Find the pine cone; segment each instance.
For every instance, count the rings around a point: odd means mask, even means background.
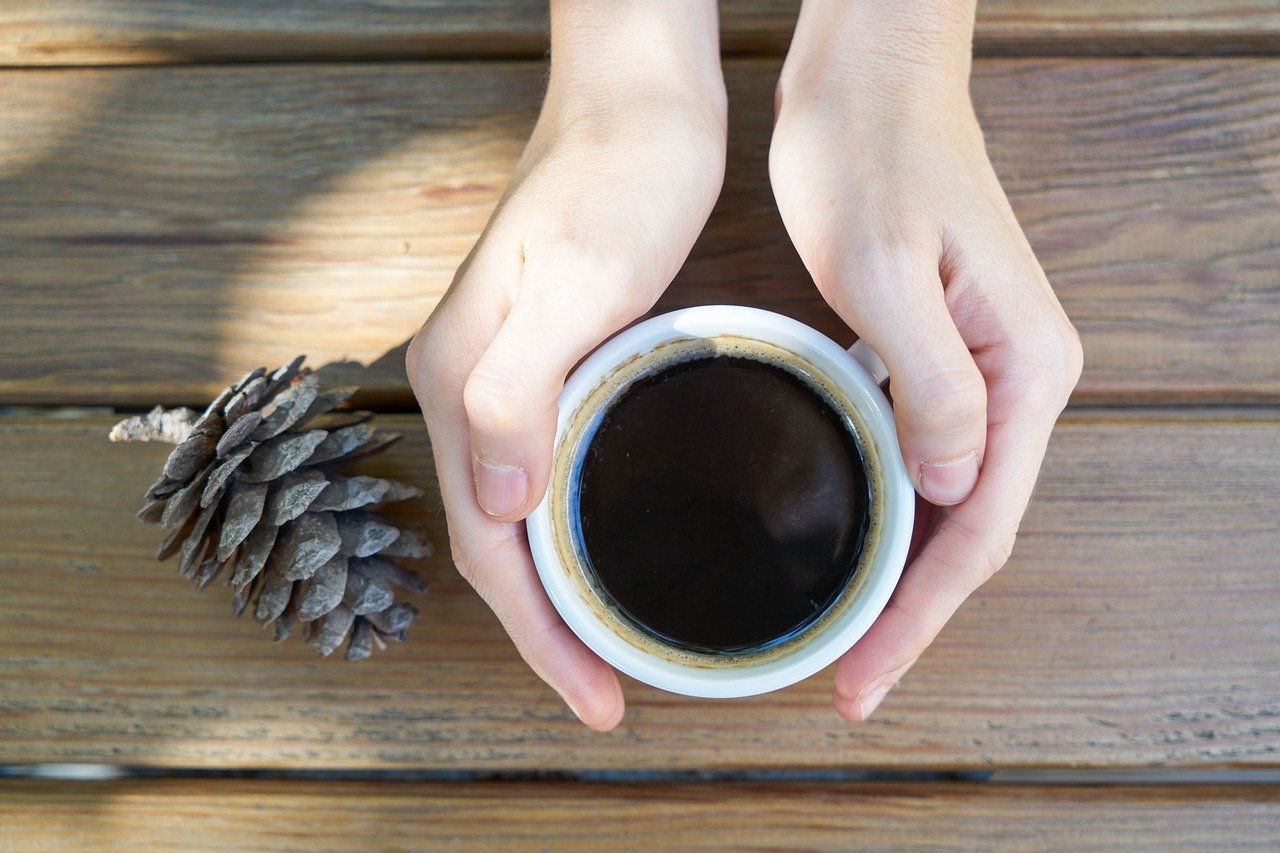
[[[319,379],[299,358],[269,374],[261,367],[223,391],[199,417],[191,409],[155,410],[117,423],[109,435],[112,441],[164,441],[176,444],[138,517],[169,532],[158,551],[158,560],[180,553],[179,571],[202,588],[229,569],[237,616],[252,602],[254,616],[265,625],[273,622],[277,641],[288,637],[298,622],[306,624],[306,636],[326,657],[349,636],[347,660],[367,659],[374,643],[385,649],[384,639],[403,640],[419,611],[410,603],[396,600],[393,585],[424,593],[425,581],[390,557],[425,558],[432,548],[418,529],[390,522],[373,511],[384,505],[422,496],[422,490],[408,484],[366,476],[337,474],[338,466],[385,450],[402,436],[374,430],[371,412],[337,410],[358,389],[348,386],[319,391]]]

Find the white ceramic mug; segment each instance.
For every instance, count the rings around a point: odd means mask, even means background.
[[[600,346],[571,374],[559,399],[560,408],[551,486],[526,523],[532,554],[545,590],[564,621],[594,652],[618,670],[638,680],[673,693],[710,698],[742,697],[776,690],[799,681],[829,665],[861,638],[886,606],[902,572],[914,525],[915,492],[901,458],[891,407],[880,385],[886,377],[883,362],[861,343],[849,351],[805,324],[772,312],[739,306],[713,305],[684,309],[661,315],[624,330]],[[871,523],[858,570],[827,616],[773,654],[750,660],[700,660],[686,653],[665,654],[624,631],[584,574],[581,557],[573,552],[564,521],[571,479],[564,473],[584,436],[581,424],[597,414],[587,409],[601,407],[601,390],[625,370],[644,376],[645,357],[674,341],[743,338],[785,350],[828,389],[834,389],[852,423],[872,486]]]

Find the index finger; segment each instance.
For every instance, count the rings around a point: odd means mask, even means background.
[[[609,665],[594,654],[565,624],[544,591],[531,558],[523,523],[498,522],[485,515],[473,499],[469,443],[465,421],[456,410],[449,418],[438,404],[426,417],[446,512],[452,553],[459,571],[491,608],[532,670],[556,691],[586,725],[601,732],[614,728],[621,719],[624,707],[620,683]]]
[[[1007,418],[988,423],[988,440],[982,473],[972,495],[962,504],[940,510],[942,519],[933,535],[904,574],[888,606],[866,634],[838,661],[835,672],[835,705],[840,714],[851,720],[864,720],[930,644],[963,601],[1003,565],[1012,549],[1017,529],[1028,504],[1057,414],[1051,407],[1023,404],[1010,408]]]

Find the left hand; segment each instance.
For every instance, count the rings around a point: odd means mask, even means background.
[[[551,472],[558,396],[573,365],[605,339],[647,311],[673,278],[708,218],[721,186],[725,161],[726,99],[717,46],[715,0],[682,0],[588,3],[565,0],[551,5],[552,51],[547,92],[534,131],[499,206],[439,305],[414,339],[406,356],[407,374],[424,411],[449,531],[451,555],[460,572],[492,608],[526,661],[591,729],[610,730],[622,719],[625,702],[615,673],[566,626],[539,583],[522,521],[543,498]],[[644,51],[634,49],[638,32],[644,35]]]
[[[779,84],[777,117],[770,155],[770,175],[780,212],[796,248],[830,306],[886,361],[904,461],[920,495],[936,506],[929,536],[904,575],[888,607],[862,640],[839,661],[835,676],[835,709],[850,720],[864,720],[923,652],[961,603],[1006,562],[1035,483],[1052,428],[1080,374],[1083,357],[1077,334],[1060,306],[1005,197],[984,148],[982,134],[967,94],[973,1],[892,4],[806,1]]]

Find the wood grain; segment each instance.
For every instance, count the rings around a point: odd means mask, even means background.
[[[374,400],[396,406],[412,403],[403,372],[403,345],[434,306],[495,204],[536,114],[544,72],[541,63],[465,63],[0,72],[0,402],[124,404],[199,402],[252,365],[281,363],[304,351],[318,363],[347,359],[376,364],[362,377]],[[1083,334],[1088,362],[1076,402],[1272,402],[1280,400],[1280,71],[1280,60],[989,60],[979,63],[973,88],[996,167],[1064,305]],[[852,338],[810,285],[777,215],[765,175],[775,63],[746,59],[729,63],[731,150],[724,194],[693,255],[658,309],[711,301],[753,304],[793,315],[848,343]]]
[[[980,784],[782,785],[737,784],[641,785],[544,783],[430,784],[315,782],[211,779],[64,783],[0,781],[0,851],[24,851],[55,843],[61,849],[182,849],[419,850],[587,851],[841,849],[909,850],[948,849],[1200,850],[1221,846],[1273,847],[1280,843],[1280,789],[1273,786],[1097,788],[1010,786]]]
[[[109,417],[0,419],[0,763],[91,761],[162,766],[600,768],[880,767],[917,770],[1045,766],[1280,766],[1280,581],[1275,507],[1280,504],[1280,414],[1256,410],[1230,419],[1219,414],[1068,415],[1058,429],[1011,564],[967,603],[871,723],[852,726],[834,715],[829,670],[775,695],[721,702],[675,697],[625,680],[629,706],[623,724],[611,734],[589,733],[523,665],[495,619],[449,565],[446,550],[422,566],[432,586],[412,638],[362,665],[322,659],[299,641],[274,647],[255,623],[231,617],[228,591],[219,585],[199,594],[168,565],[152,561],[158,533],[132,519],[139,497],[164,457],[164,446],[105,444]],[[430,486],[433,477],[424,432],[410,415],[380,418],[409,437],[367,470]],[[405,506],[443,547],[442,519],[431,498]]]
[[[19,66],[166,63],[250,60],[454,57],[540,57],[547,48],[546,0],[417,0],[372,4],[359,0],[283,0],[265,8],[252,0],[225,0],[215,5],[192,0],[8,0],[0,10],[0,64]],[[1207,53],[1275,51],[1280,47],[1280,11],[1270,0],[1079,0],[1046,4],[1035,0],[980,0],[975,42],[979,53]],[[782,53],[788,46],[799,0],[723,0],[720,5],[723,50],[729,53]]]

